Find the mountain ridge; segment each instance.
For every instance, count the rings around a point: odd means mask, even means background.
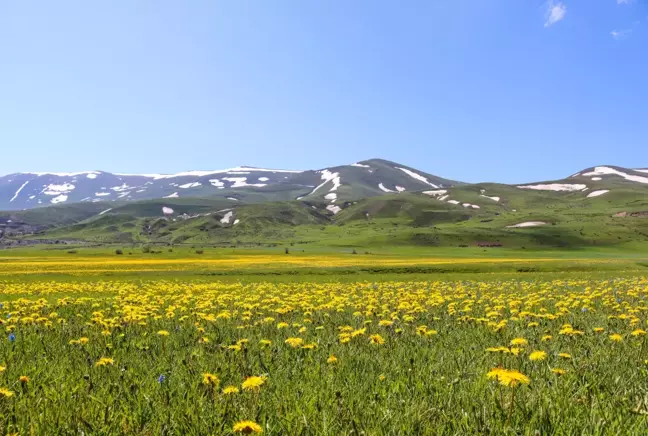
[[[387,192],[394,192],[455,185],[461,183],[433,175],[408,166],[381,159],[371,159],[347,165],[342,165],[314,170],[296,170],[276,169],[242,166],[218,170],[195,170],[169,174],[154,173],[140,174],[113,173],[97,170],[74,172],[21,172],[0,176],[0,210],[19,210],[58,204],[69,204],[79,202],[121,201],[135,201],[159,198],[200,197],[217,196],[235,198],[248,195],[265,196],[269,199],[290,200],[326,197],[333,204],[339,201],[350,201]]]

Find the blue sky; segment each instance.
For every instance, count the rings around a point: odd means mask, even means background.
[[[285,168],[320,168],[375,157],[397,161],[438,175],[471,182],[483,181],[520,182],[560,178],[597,163],[648,168],[648,0],[520,0],[386,1],[380,0],[166,1],[162,0],[70,1],[5,1],[0,1],[0,174],[18,171],[71,171],[97,169],[119,172],[173,172],[192,169],[212,169],[243,165]]]

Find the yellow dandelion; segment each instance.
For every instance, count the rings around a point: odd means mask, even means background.
[[[7,398],[11,397],[15,394],[12,391],[6,388],[0,388],[0,396]]]
[[[262,385],[266,383],[266,376],[251,376],[246,378],[242,384],[242,389],[248,391],[259,390]]]
[[[553,337],[550,335],[544,335],[543,337],[542,335],[541,341],[543,342],[550,341]]]
[[[219,377],[213,374],[209,373],[203,373],[203,376],[202,381],[204,385],[212,386],[216,388],[217,387],[219,386],[220,382],[220,381]]]
[[[262,433],[262,427],[253,421],[241,421],[236,423],[233,427],[233,431],[236,433],[250,434],[253,433]]]
[[[370,336],[369,340],[371,344],[380,345],[384,344],[385,342],[383,338],[380,335],[376,334]]]
[[[528,344],[528,342],[526,339],[520,337],[513,339],[510,343],[510,345],[515,346],[523,346]]]
[[[534,361],[540,361],[546,359],[547,355],[547,353],[543,351],[533,351],[529,356],[529,360]]]
[[[619,334],[611,334],[610,336],[609,334],[609,339],[616,342],[620,342],[623,341],[623,337]]]
[[[573,358],[572,357],[571,354],[567,353],[559,353],[558,356],[562,358],[569,359]]]
[[[559,368],[553,368],[552,367],[551,372],[557,375],[563,375],[567,373],[567,370]]]
[[[166,330],[161,330],[156,333],[160,336],[169,336],[169,332]]]
[[[294,348],[299,347],[303,344],[303,339],[298,337],[291,337],[287,339],[284,342]]]
[[[636,329],[630,334],[633,336],[641,336],[646,334],[646,331],[645,331],[641,329]]]
[[[235,394],[240,392],[238,387],[230,385],[224,388],[222,392],[223,392],[224,395],[230,395]]]
[[[338,363],[338,358],[336,356],[332,355],[327,359],[327,363],[330,364],[334,364]]]
[[[114,359],[105,357],[101,357],[95,364],[96,367],[103,366],[114,365]]]
[[[593,328],[593,330],[595,333],[600,333],[604,332],[604,328],[600,327],[597,327]]]
[[[25,384],[29,382],[30,380],[31,379],[27,376],[23,375],[19,377],[19,382]]]

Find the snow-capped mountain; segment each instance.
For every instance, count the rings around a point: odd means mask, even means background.
[[[392,192],[415,191],[453,186],[456,182],[428,174],[410,167],[379,159],[373,159],[352,164],[317,170],[300,171],[244,167],[210,171],[191,171],[174,174],[119,174],[100,171],[88,171],[73,173],[15,173],[0,177],[0,210],[17,210],[61,204],[84,202],[125,202],[160,198],[213,197],[221,196],[233,200],[239,200],[248,196],[268,196],[286,200],[317,199],[329,202],[331,211],[337,210],[341,202]]]

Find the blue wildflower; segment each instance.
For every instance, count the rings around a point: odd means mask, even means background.
[[[165,375],[161,374],[158,378],[158,380],[157,378],[158,383],[162,384],[165,380],[166,379]]]
[[[8,337],[9,341],[14,342],[15,340],[15,336],[12,332]]]

